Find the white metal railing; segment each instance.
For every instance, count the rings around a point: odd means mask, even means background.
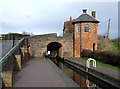
[[[36,35],[32,36],[30,36],[22,38],[10,51],[3,57],[0,59],[0,67],[2,67],[3,68],[6,63],[11,55],[15,53],[15,51],[19,48],[21,44],[24,40],[30,38],[38,36]]]
[[[96,67],[96,60],[92,58],[89,58],[86,63],[86,72],[90,72],[88,70],[90,67],[90,61],[94,61],[91,63],[93,63],[93,67]],[[88,88],[89,89],[95,89],[96,85],[96,84],[93,83],[91,87],[90,85],[90,81],[88,79],[88,74],[86,80],[86,84]]]
[[[88,71],[88,70],[90,67],[90,61],[93,61],[93,67],[96,67],[96,60],[92,58],[89,58],[86,63],[86,68],[87,66],[86,71],[87,73]]]
[[[22,38],[10,51],[3,57],[2,58],[1,60],[0,58],[0,63],[1,65],[0,66],[3,67],[6,63],[8,60],[8,59],[11,55],[12,54],[18,49],[25,38]]]

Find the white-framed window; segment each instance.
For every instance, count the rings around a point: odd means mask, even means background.
[[[81,26],[79,25],[77,25],[77,32],[80,32]]]
[[[89,32],[89,28],[90,29],[88,24],[86,24],[84,28],[85,33],[86,32]]]

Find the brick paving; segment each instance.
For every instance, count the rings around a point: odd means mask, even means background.
[[[30,60],[22,65],[22,70],[18,72],[17,71],[14,75],[14,79],[13,77],[14,84],[13,87],[68,87],[68,85],[64,82],[64,78],[60,77],[62,75],[63,77],[64,73],[63,75],[61,71],[61,75],[58,75],[60,74],[55,71],[59,71],[60,73],[60,69],[57,68],[57,66],[49,62],[48,63],[49,59],[41,58],[35,58],[31,60]],[[74,87],[78,87],[78,85],[76,83],[69,79],[66,80],[69,80],[70,85],[72,83]]]
[[[120,74],[119,76],[120,72],[120,71],[119,71],[109,68],[103,66],[97,65],[95,69],[105,74],[110,75],[118,79],[120,79]],[[67,58],[75,61],[76,61],[82,64],[86,65],[86,61],[80,60],[80,58],[76,58],[72,57],[73,58]]]

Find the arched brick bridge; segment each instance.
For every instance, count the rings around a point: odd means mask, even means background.
[[[59,55],[62,57],[73,57],[73,34],[66,34],[62,37],[57,37],[57,34],[44,34],[46,35],[41,35],[33,36],[30,40],[29,38],[28,42],[31,48],[32,56],[37,57],[43,57],[43,51],[53,51],[51,52],[59,50]]]

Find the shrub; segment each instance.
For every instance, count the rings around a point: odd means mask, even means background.
[[[120,60],[119,59],[120,55],[112,53],[108,51],[95,51],[87,50],[83,50],[83,57],[90,57],[102,62],[107,64],[111,64],[111,65],[120,67]]]

